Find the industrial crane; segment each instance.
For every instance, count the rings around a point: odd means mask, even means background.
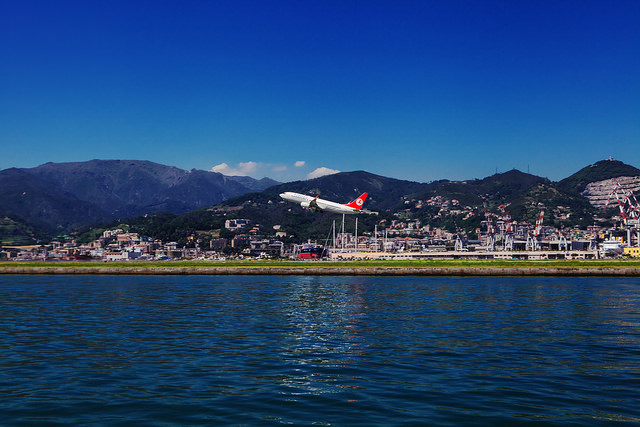
[[[619,209],[623,224],[627,231],[627,242],[631,246],[632,228],[636,228],[638,234],[637,239],[638,244],[640,245],[640,228],[638,227],[640,219],[640,204],[632,190],[625,190],[620,183],[616,181],[609,195],[604,207],[606,210],[614,195],[615,196]]]
[[[540,239],[541,241],[541,234],[544,218],[545,208],[543,205],[537,217],[535,227],[533,233],[529,233],[527,240],[527,250],[540,250],[541,248]]]
[[[487,226],[487,240],[486,245],[489,251],[495,251],[495,232],[492,218],[492,214],[488,211],[487,202],[486,198],[482,196],[485,218]]]

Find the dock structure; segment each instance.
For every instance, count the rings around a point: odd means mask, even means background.
[[[330,251],[330,258],[334,260],[441,260],[472,259],[487,260],[491,259],[500,260],[550,260],[565,259],[569,260],[578,259],[599,259],[599,252],[595,250],[584,250],[552,251],[547,251],[433,251],[387,252],[351,251]]]

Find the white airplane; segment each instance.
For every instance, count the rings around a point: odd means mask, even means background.
[[[280,194],[280,197],[288,201],[300,204],[303,208],[316,211],[317,212],[324,211],[345,214],[356,214],[360,213],[365,200],[369,194],[365,192],[353,201],[346,204],[342,204],[322,199],[318,196],[314,197],[294,192],[285,192]]]

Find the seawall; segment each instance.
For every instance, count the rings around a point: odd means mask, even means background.
[[[478,267],[334,267],[315,267],[311,266],[297,267],[110,267],[106,266],[94,267],[64,267],[45,266],[41,267],[0,267],[0,274],[64,274],[87,275],[305,275],[328,276],[599,276],[622,277],[640,277],[640,268],[634,267],[581,267],[577,268],[567,267]]]

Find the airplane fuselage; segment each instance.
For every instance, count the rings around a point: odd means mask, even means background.
[[[343,214],[356,214],[361,213],[361,208],[367,196],[367,192],[354,201],[348,204],[342,204],[298,193],[292,192],[285,192],[280,194],[280,197],[288,201],[300,204],[303,208],[312,210],[329,212]]]

